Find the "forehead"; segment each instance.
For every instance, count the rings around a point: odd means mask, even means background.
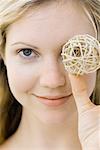
[[[76,34],[82,34],[87,33],[92,35],[93,37],[94,35],[94,30],[92,24],[88,18],[83,10],[81,5],[76,1],[67,1],[63,3],[60,3],[54,2],[47,4],[41,5],[41,7],[33,8],[29,9],[25,14],[25,15],[8,27],[8,36],[11,40],[11,42],[15,42],[17,40],[33,41],[33,40],[37,42],[37,41],[41,43],[41,39],[42,41],[42,42],[48,39],[48,42],[51,43],[53,39],[58,40],[62,39],[65,37],[66,40],[70,38]]]

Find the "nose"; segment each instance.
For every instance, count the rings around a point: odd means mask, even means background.
[[[61,65],[60,67],[57,63],[49,62],[50,63],[46,63],[43,68],[42,71],[40,79],[40,85],[43,87],[53,88],[57,88],[65,85],[66,79],[64,72],[62,70]]]

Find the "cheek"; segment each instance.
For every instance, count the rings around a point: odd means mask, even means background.
[[[9,66],[11,67],[7,66],[7,71],[9,84],[12,92],[14,91],[17,92],[22,93],[20,92],[25,92],[29,91],[33,86],[34,89],[33,85],[34,87],[37,80],[37,74],[36,70],[33,69],[28,67],[14,66],[16,65],[12,66],[11,65]]]
[[[85,76],[88,88],[88,93],[89,97],[90,97],[95,87],[96,79],[96,72],[86,75]]]

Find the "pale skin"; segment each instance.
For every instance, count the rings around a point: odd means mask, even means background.
[[[16,21],[16,22],[9,26],[7,33],[7,37],[5,53],[5,64],[7,68],[8,77],[10,88],[13,94],[18,101],[22,104],[23,108],[23,113],[22,117],[21,122],[18,129],[12,137],[7,140],[1,149],[14,150],[20,149],[29,150],[35,149],[36,150],[67,150],[65,149],[72,150],[93,150],[99,150],[99,143],[98,139],[99,135],[98,131],[99,129],[99,115],[100,108],[96,106],[91,102],[89,98],[95,86],[96,72],[87,75],[76,77],[72,75],[69,75],[67,71],[65,71],[60,54],[62,45],[67,42],[68,39],[77,34],[82,34],[87,33],[95,37],[95,32],[92,24],[77,1],[70,1],[63,4],[53,2],[48,5],[43,5],[38,9],[34,10],[30,10],[20,19]],[[47,95],[67,95],[72,94],[66,104],[62,105],[58,107],[48,107],[37,100],[34,94],[42,96]],[[32,52],[29,60],[29,56],[24,59],[24,55],[22,52],[18,53],[18,50],[25,48],[30,48],[34,51],[33,45],[39,48],[38,49],[34,48],[37,53]],[[24,44],[20,44],[19,42],[23,42]],[[25,45],[27,44],[28,44],[33,46]]]

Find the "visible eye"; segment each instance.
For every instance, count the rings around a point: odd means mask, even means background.
[[[18,52],[22,58],[26,59],[30,59],[34,58],[39,57],[39,56],[38,52],[30,48],[24,48],[18,51]]]

